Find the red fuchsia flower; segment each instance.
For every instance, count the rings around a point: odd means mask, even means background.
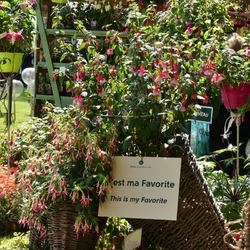
[[[115,54],[114,53],[112,48],[108,48],[106,54],[107,52],[107,55],[111,56],[111,55]]]
[[[141,66],[140,67],[138,73],[139,78],[140,77],[143,77],[143,75],[145,71],[145,67],[143,65]]]
[[[208,104],[209,100],[209,96],[207,95],[205,95],[204,98],[203,102],[204,104]]]
[[[85,233],[90,229],[90,228],[89,224],[85,221],[85,223],[82,228],[84,234]]]
[[[105,37],[104,41],[105,43],[109,43],[110,41],[108,37]]]
[[[186,104],[186,98],[184,98],[181,100],[181,104],[180,108],[179,108],[181,112],[185,112],[186,110],[186,106],[185,108]]]
[[[100,44],[96,44],[96,50],[98,50],[102,47],[101,46]]]
[[[213,84],[217,84],[221,82],[224,78],[224,75],[217,72],[215,73],[214,73],[211,79],[211,81]]]
[[[111,115],[112,113],[111,109],[109,107],[107,110],[107,115]]]
[[[178,83],[179,75],[178,74],[174,74],[174,78],[171,82],[170,86],[173,87],[175,87]]]
[[[127,33],[131,32],[130,31],[130,28],[128,27],[127,27],[124,32]]]
[[[142,9],[143,7],[143,2],[144,1],[140,0],[138,1],[138,5],[139,9]]]
[[[79,222],[75,222],[74,227],[77,237],[80,233],[80,226]]]
[[[80,108],[82,106],[83,102],[83,98],[79,95],[75,95],[73,100],[73,104],[75,104],[79,106]]]
[[[80,127],[81,124],[80,121],[75,119],[74,121],[74,125],[77,127]]]
[[[248,46],[245,51],[246,56],[250,57],[250,46]]]
[[[196,98],[197,100],[197,94],[193,92],[191,95],[191,99],[195,100]]]
[[[103,85],[106,81],[104,77],[100,75],[99,74],[96,78],[97,82],[98,82]]]
[[[92,154],[89,150],[87,153],[87,157],[86,155],[88,161],[91,161],[92,159]]]
[[[113,66],[112,69],[109,70],[110,75],[116,75],[117,73],[117,71]]]
[[[169,72],[166,70],[161,73],[163,73],[163,77],[164,79],[168,79],[169,77]]]
[[[102,96],[104,92],[102,87],[100,86],[97,90],[98,96],[102,97]]]
[[[160,94],[159,86],[156,86],[152,88],[153,90],[152,94],[154,97],[158,97]]]
[[[185,34],[190,35],[194,32],[193,31],[192,27],[188,26],[187,30],[186,28]]]
[[[105,157],[106,152],[101,150],[98,151],[98,156],[102,159],[106,158]]]
[[[47,234],[47,232],[46,231],[42,231],[40,235],[40,239],[43,240],[44,240]]]
[[[113,34],[115,35],[113,37],[114,41],[118,41],[118,37],[119,38],[117,34]]]
[[[83,206],[89,206],[89,205],[91,201],[90,197],[89,196],[87,197],[83,197],[81,200],[82,207]]]
[[[97,182],[96,187],[96,191],[98,191],[100,187],[100,182]]]
[[[173,67],[173,71],[176,72],[178,69],[178,63],[174,63]]]
[[[14,46],[15,41],[19,41],[25,38],[22,36],[23,29],[21,30],[17,33],[10,30],[9,33],[7,33],[5,37],[7,37],[5,38],[11,41],[11,45],[12,43]]]
[[[157,77],[155,78],[154,82],[159,85],[162,83],[163,75],[163,73],[161,72],[159,72]]]
[[[109,145],[112,150],[115,151],[116,147],[116,144],[117,142],[115,138],[111,138],[109,141]]]
[[[88,49],[89,46],[88,43],[85,43],[84,48],[87,49]]]
[[[165,70],[167,69],[167,64],[164,60],[163,62],[162,60],[161,65],[164,71]]]
[[[215,67],[213,63],[211,62],[207,62],[203,69],[203,71],[204,75],[209,76],[211,76],[213,74]]]
[[[75,203],[75,202],[78,198],[79,196],[78,192],[74,191],[73,191],[71,195],[72,202]]]

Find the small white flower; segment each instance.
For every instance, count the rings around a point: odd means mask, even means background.
[[[108,11],[112,8],[111,7],[110,5],[106,5],[105,8],[106,11]]]

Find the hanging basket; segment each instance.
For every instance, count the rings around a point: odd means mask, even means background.
[[[4,52],[0,52],[0,72],[3,73],[17,73],[19,70],[22,64],[23,58],[24,53],[16,53]]]
[[[232,89],[230,86],[231,85],[227,83],[225,84],[220,84],[220,89],[222,100],[223,103],[226,108],[230,110],[234,110],[239,108],[246,104],[247,101],[249,96],[250,96],[250,84],[245,84],[243,83],[238,86],[234,86]]]
[[[71,203],[69,203],[57,211],[51,210],[50,214],[51,218],[48,222],[48,239],[50,247],[50,250],[58,250],[56,249],[65,250],[94,250],[100,235],[100,234],[95,231],[95,227],[92,228],[83,235],[82,233],[77,236],[74,227],[74,223],[75,219],[78,214],[75,205]],[[98,223],[100,233],[104,229],[107,219],[106,217],[99,217],[99,223]],[[92,213],[97,216],[97,206],[95,211]]]

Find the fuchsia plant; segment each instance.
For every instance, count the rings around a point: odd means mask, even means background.
[[[19,52],[23,53],[27,52],[29,53],[33,49],[34,33],[35,12],[33,8],[35,1],[33,0],[22,1],[18,0],[13,0],[9,1],[0,1],[0,18],[1,22],[0,33],[0,51],[5,52]]]
[[[205,75],[212,70],[203,62],[208,61],[210,51],[206,48],[213,48],[227,38],[224,29],[229,29],[230,25],[225,14],[226,6],[215,1],[189,1],[175,0],[169,1],[167,9],[158,11],[155,5],[150,5],[142,12],[136,3],[128,5],[125,34],[114,30],[108,30],[105,37],[97,38],[78,21],[82,42],[75,52],[77,59],[66,74],[73,87],[73,106],[61,109],[46,105],[44,118],[34,119],[25,129],[14,132],[14,142],[13,150],[23,152],[20,164],[19,181],[24,188],[25,198],[21,223],[36,227],[44,236],[46,232],[40,220],[48,211],[49,206],[61,206],[69,201],[76,204],[78,215],[74,225],[77,234],[84,232],[97,223],[97,218],[91,214],[100,200],[105,201],[106,194],[112,189],[110,173],[112,169],[112,155],[155,156],[167,156],[176,135],[184,130],[185,122],[197,112],[198,96],[203,97],[204,103],[209,103],[209,98],[218,94],[218,90]]]
[[[63,110],[55,108],[48,104],[44,109],[46,115],[42,118],[35,118],[27,124],[25,130],[18,130],[14,132],[16,150],[22,151],[22,158],[19,163],[20,172],[18,178],[20,185],[25,193],[20,222],[23,226],[35,227],[44,237],[46,234],[46,227],[42,224],[41,217],[46,215],[52,207],[56,208],[64,205],[70,202],[75,204],[78,215],[75,221],[76,234],[83,233],[94,225],[98,231],[98,220],[96,216],[93,212],[97,210],[99,201],[104,201],[107,193],[111,191],[111,184],[112,178],[110,174],[112,169],[112,156],[116,151],[116,131],[113,125],[103,126],[102,119],[92,122],[85,116],[86,112],[78,102],[74,106]]]

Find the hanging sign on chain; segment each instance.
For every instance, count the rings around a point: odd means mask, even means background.
[[[108,196],[105,202],[100,204],[98,215],[104,217],[109,216],[127,218],[154,219],[165,220],[177,220],[177,215],[179,186],[181,163],[181,158],[142,157],[126,157],[118,156],[114,158],[114,164],[112,176],[113,180],[113,187],[112,191]]]

